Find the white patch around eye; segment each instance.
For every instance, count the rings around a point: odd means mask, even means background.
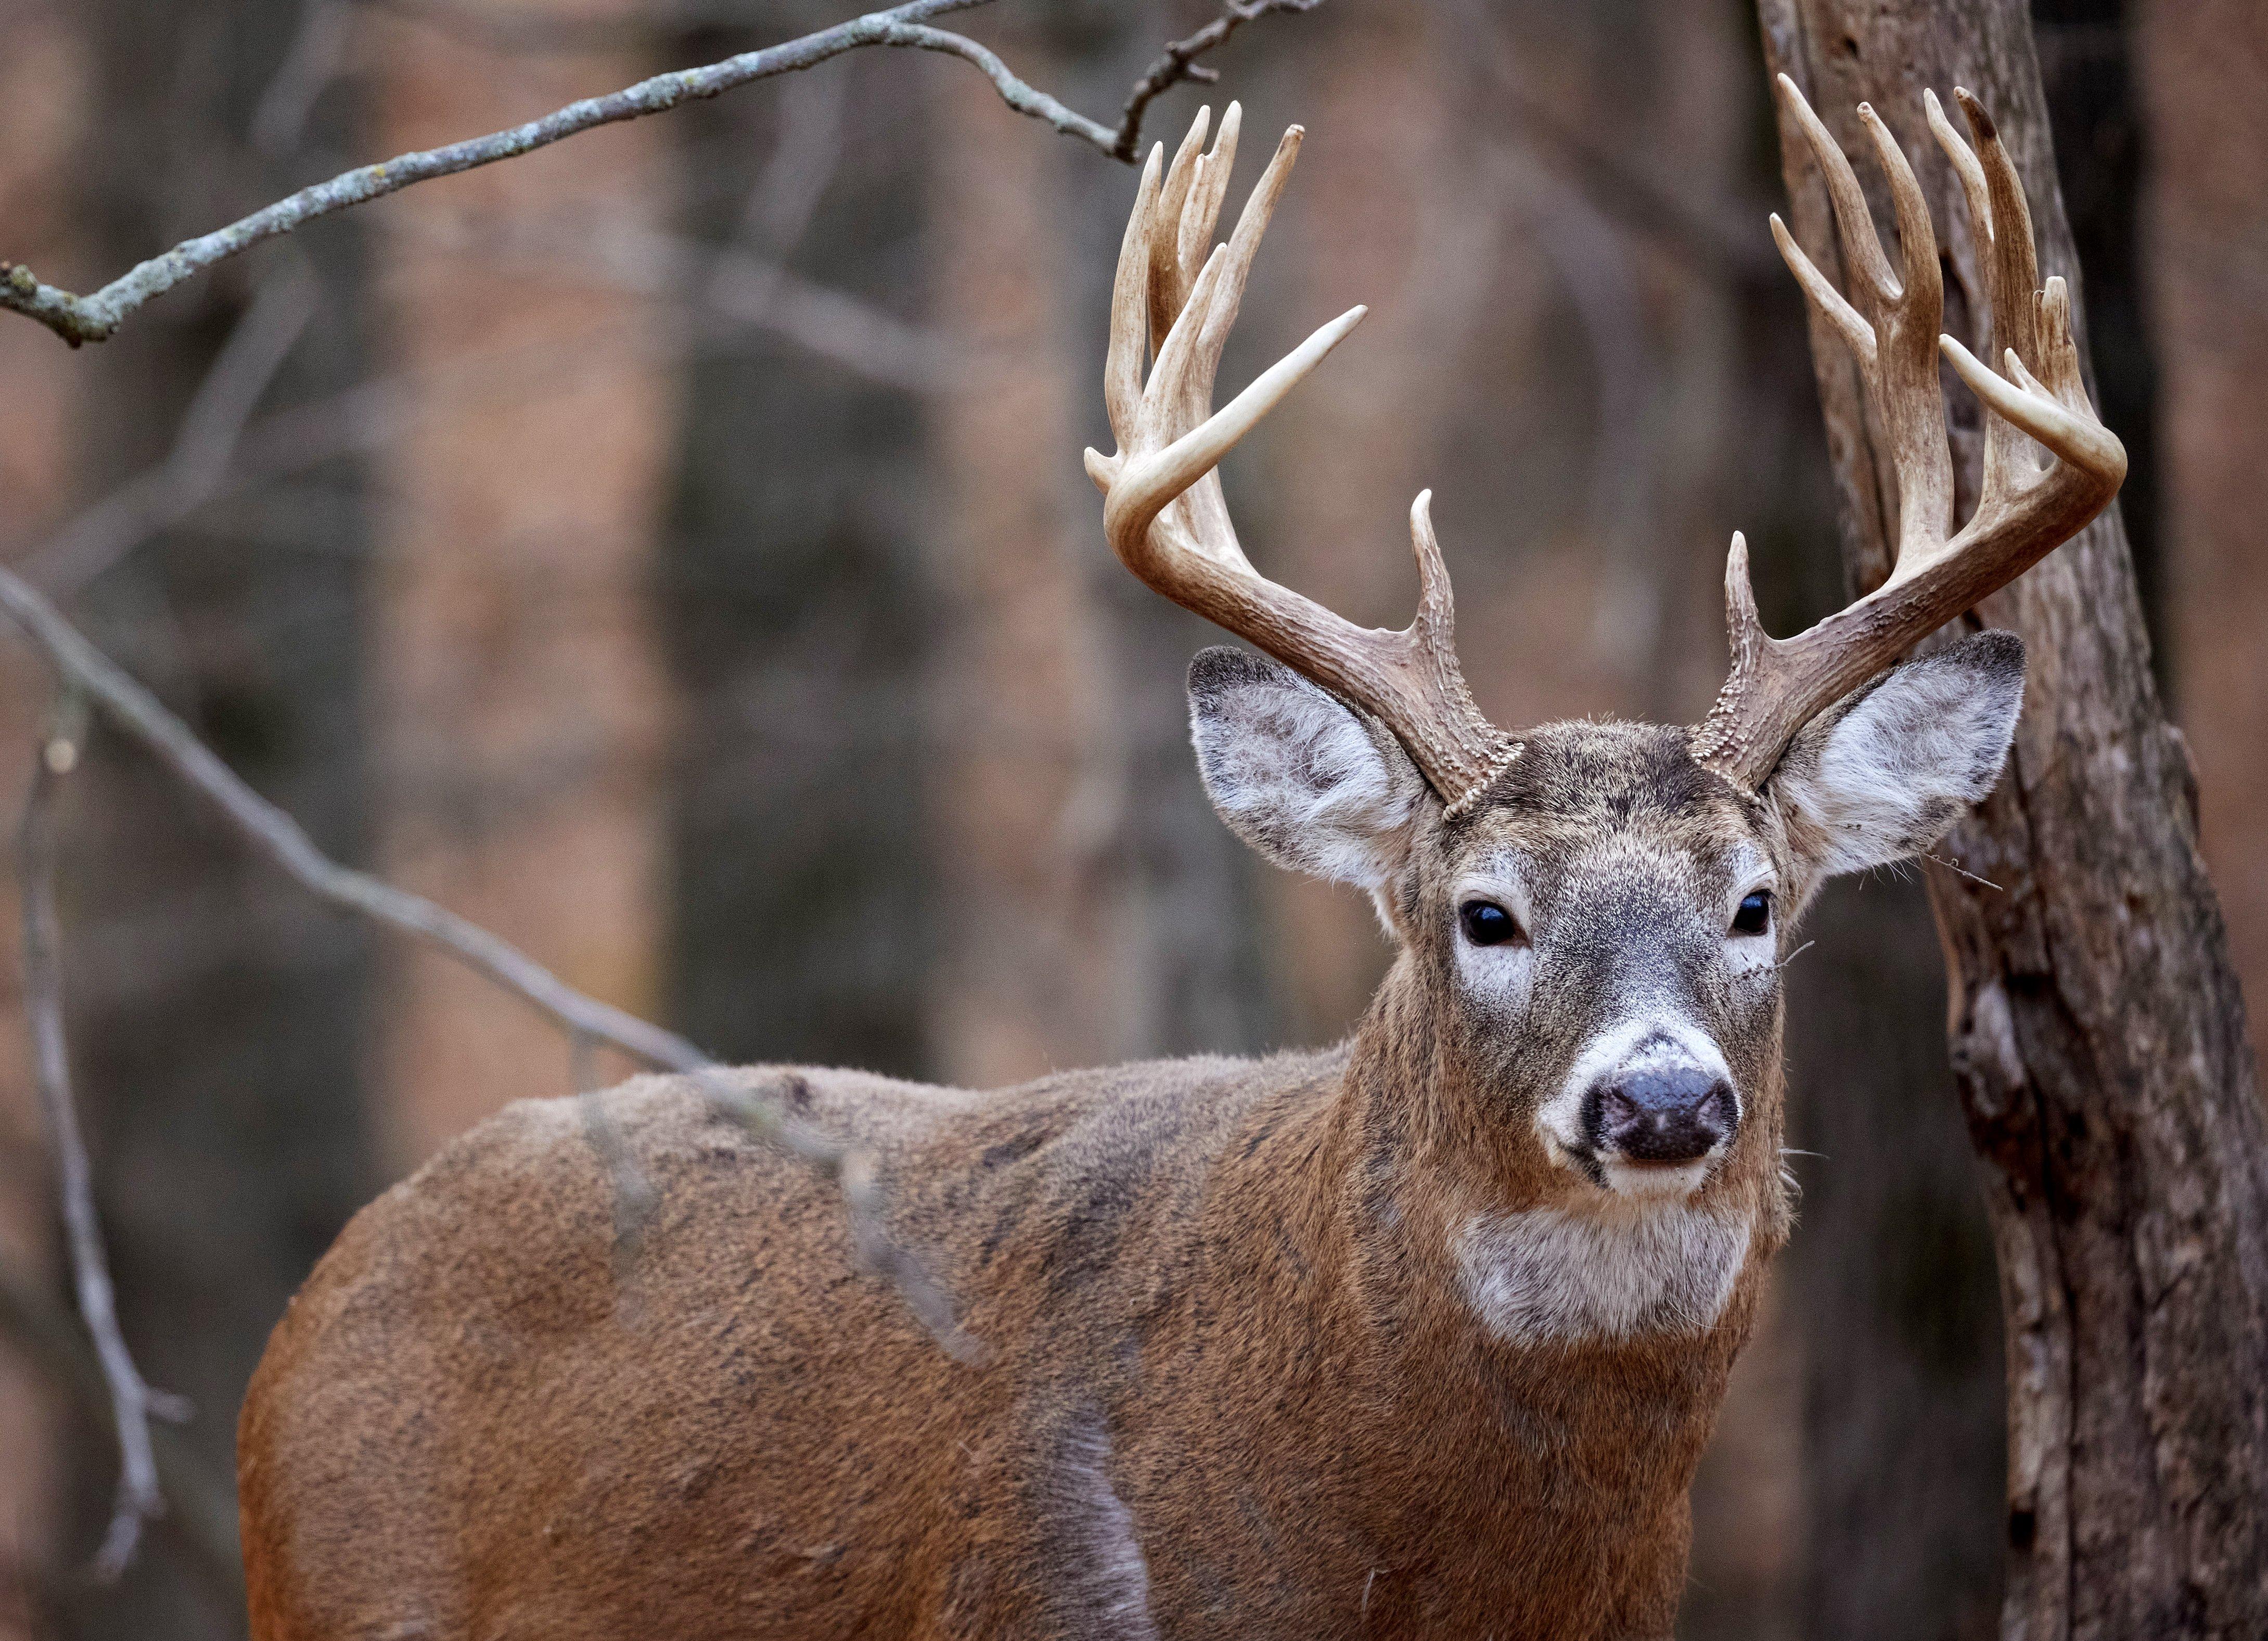
[[[1625,1340],[1647,1336],[1693,1336],[1714,1327],[1728,1302],[1751,1241],[1748,1221],[1687,1206],[1646,1207],[1613,1203],[1604,1211],[1588,1212],[1553,1207],[1472,1218],[1452,1246],[1465,1297],[1484,1328],[1497,1338],[1520,1344]]]
[[[1461,926],[1454,931],[1453,942],[1460,976],[1469,997],[1503,1022],[1515,1021],[1526,1014],[1535,966],[1530,905],[1523,885],[1507,868],[1465,877],[1457,883],[1449,901],[1451,916],[1460,917],[1460,909],[1469,900],[1484,900],[1502,906],[1516,921],[1526,938],[1492,946],[1477,946],[1466,937]]]
[[[1784,911],[1776,876],[1766,864],[1759,862],[1742,862],[1746,869],[1735,876],[1738,892],[1734,894],[1726,914],[1725,954],[1728,969],[1737,977],[1745,977],[1778,966],[1778,933]],[[1731,927],[1741,904],[1749,894],[1764,892],[1771,897],[1765,931],[1756,934],[1744,934]]]

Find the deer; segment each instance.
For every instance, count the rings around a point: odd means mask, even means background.
[[[1984,108],[1960,92],[1974,146],[1928,97],[1928,122],[1962,182],[2004,370],[1942,335],[1939,257],[1926,202],[1897,142],[1862,107],[1894,202],[1901,256],[1892,268],[1848,158],[1786,78],[1778,84],[1826,175],[1847,264],[1847,299],[1772,217],[1774,238],[1810,303],[1848,346],[1896,458],[1897,560],[1886,582],[1793,638],[1763,630],[1739,535],[1727,560],[1730,673],[1706,717],[1690,728],[1593,720],[1502,732],[1476,707],[1454,646],[1452,592],[1423,493],[1410,510],[1418,611],[1405,629],[1362,629],[1257,572],[1232,527],[1217,465],[1363,318],[1336,318],[1216,411],[1217,364],[1303,134],[1287,130],[1226,241],[1215,246],[1241,114],[1147,156],[1114,280],[1102,386],[1116,453],[1086,452],[1110,548],[1136,578],[1251,645],[1201,651],[1188,672],[1191,732],[1205,788],[1225,823],[1267,859],[1367,894],[1395,953],[1353,1034],[1321,1051],[1129,1064],[981,1093],[811,1067],[755,1067],[728,1075],[865,1149],[889,1234],[924,1262],[976,1349],[956,1360],[867,1265],[830,1184],[722,1115],[691,1077],[644,1076],[600,1097],[659,1204],[630,1261],[619,1259],[607,1174],[572,1099],[512,1105],[355,1217],[277,1325],[240,1416],[241,1516],[253,1634],[262,1641],[748,1637],[1670,1637],[1690,1545],[1690,1484],[1793,1209],[1783,1164],[1783,966],[1819,884],[1926,850],[1998,782],[2022,701],[2023,644],[1991,630],[1909,653],[2083,527],[2118,490],[2126,458],[2088,400],[2062,279],[2040,283],[2024,191]],[[1958,529],[1940,356],[1990,410],[1974,510]]]

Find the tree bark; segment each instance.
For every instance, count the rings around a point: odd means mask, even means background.
[[[932,754],[922,738],[928,635],[940,624],[924,564],[932,474],[919,407],[902,389],[865,379],[776,337],[761,334],[696,358],[688,368],[670,525],[660,563],[660,629],[682,711],[670,753],[667,1019],[723,1059],[843,1063],[899,1076],[932,1075],[923,997],[940,928],[918,797]],[[934,248],[918,171],[933,129],[924,65],[901,55],[846,60],[750,99],[716,99],[674,115],[687,187],[682,230],[703,244],[775,259],[888,311],[917,313]],[[702,54],[761,44],[738,30],[699,40]],[[827,18],[808,7],[764,29],[814,26]]]
[[[2005,1637],[2027,1641],[2149,1636],[2257,1637],[2268,1627],[2268,1149],[2222,918],[2198,850],[2193,775],[2160,703],[2124,528],[2116,508],[1977,614],[2029,643],[2030,691],[2007,780],[1927,875],[1948,969],[1950,1054],[1972,1139],[1984,1161],[2001,1275],[2010,1404]],[[1991,111],[2027,185],[2043,271],[2080,283],[2053,160],[2028,13],[2021,0],[1930,6],[1917,0],[1758,0],[1769,68],[1791,74],[1850,152],[1867,154],[1855,107],[1869,100],[1901,140],[1933,201],[1947,273],[1947,328],[1977,347],[1989,340],[1989,314],[1958,188],[1923,121],[1921,90],[1967,85]],[[1864,416],[1856,376],[1840,343],[1814,320],[1813,350],[1841,503],[1844,562],[1854,588],[1883,579],[1895,523],[1888,455]],[[1782,121],[1782,155],[1796,236],[1822,267],[1840,276],[1824,188],[1800,134]],[[1973,497],[1980,438],[1977,407],[1957,387],[1951,400],[1964,504]]]
[[[60,876],[71,1054],[124,1336],[150,1383],[189,1397],[196,1416],[178,1434],[207,1470],[233,1475],[235,1407],[269,1330],[314,1260],[374,1188],[370,1096],[362,1077],[373,968],[372,933],[320,907],[206,819],[173,778],[118,736],[96,732],[65,812]],[[72,612],[234,768],[298,818],[327,853],[365,859],[372,785],[360,713],[368,660],[357,629],[370,577],[368,475],[350,455],[306,473],[291,512],[256,511],[267,497],[169,527],[86,585]],[[263,157],[241,136],[293,40],[299,0],[146,7],[124,0],[79,6],[97,121],[75,188],[91,225],[94,266],[122,265],[175,238],[181,222],[223,218],[271,193],[298,154]],[[86,408],[70,433],[86,497],[103,494],[167,450],[214,359],[280,256],[308,259],[320,301],[265,401],[289,405],[335,394],[366,376],[368,280],[362,225],[340,219],[229,270],[119,350],[77,354]],[[243,1608],[158,1522],[126,1578],[110,1586],[71,1576],[111,1511],[117,1441],[103,1421],[72,1418],[47,1515],[55,1522],[52,1634],[224,1641],[243,1635]],[[328,98],[308,116],[310,150],[357,146],[360,109],[352,95]]]

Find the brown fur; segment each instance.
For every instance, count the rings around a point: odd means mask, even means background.
[[[1540,1345],[1505,1343],[1477,1324],[1450,1249],[1472,1215],[1575,1200],[1600,1188],[1548,1160],[1529,1122],[1622,968],[1675,964],[1680,895],[1706,909],[1728,847],[1743,841],[1776,862],[1791,906],[1805,875],[1772,809],[1694,766],[1675,732],[1584,725],[1543,731],[1475,815],[1450,824],[1431,806],[1387,904],[1403,949],[1358,1034],[1336,1050],[1252,1062],[1198,1059],[1065,1074],[995,1094],[926,1088],[844,1071],[737,1072],[877,1149],[895,1232],[952,1293],[984,1354],[974,1367],[948,1359],[882,1280],[855,1269],[838,1198],[800,1166],[744,1137],[683,1079],[641,1078],[605,1096],[661,1207],[618,1277],[608,1179],[571,1101],[517,1105],[358,1215],[294,1301],[250,1389],[241,1425],[241,1499],[254,1635],[262,1641],[449,1637],[1668,1637],[1685,1572],[1689,1483],[1790,1210],[1780,1174],[1779,983],[1689,988],[1736,1076],[1746,1116],[1697,1196],[1751,1228],[1732,1299],[1705,1332]],[[1524,1021],[1493,1020],[1461,1001],[1454,973],[1454,879],[1472,861],[1520,849],[1559,942]]]

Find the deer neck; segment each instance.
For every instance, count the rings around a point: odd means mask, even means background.
[[[1717,1176],[1689,1199],[1635,1201],[1614,1196],[1552,1165],[1512,1112],[1523,1108],[1501,1093],[1462,1080],[1434,1023],[1439,1015],[1406,958],[1388,978],[1348,1049],[1341,1085],[1274,1186],[1299,1205],[1276,1218],[1307,1244],[1296,1255],[1317,1285],[1317,1318],[1356,1329],[1378,1372],[1439,1374],[1452,1365],[1471,1381],[1564,1371],[1570,1353],[1696,1371],[1718,1380],[1742,1339],[1764,1261],[1784,1238],[1787,1214],[1776,1176],[1759,1181],[1757,1157],[1777,1155],[1778,1134],[1751,1136]]]
[[[1228,1152],[1208,1239],[1214,1333],[1203,1344],[1204,1389],[1174,1383],[1174,1405],[1233,1409],[1240,1449],[1254,1467],[1297,1476],[1378,1565],[1466,1564],[1490,1545],[1510,1578],[1537,1544],[1592,1544],[1615,1523],[1654,1522],[1671,1531],[1756,1299],[1754,1233],[1735,1223],[1712,1253],[1733,1274],[1710,1277],[1707,1325],[1653,1326],[1654,1314],[1614,1299],[1630,1288],[1631,1272],[1586,1268],[1630,1250],[1520,1216],[1548,1210],[1541,1182],[1490,1156],[1480,1108],[1451,1086],[1420,998],[1391,980],[1326,1083],[1287,1091]],[[1486,1279],[1505,1262],[1527,1283],[1528,1334]],[[1605,1284],[1587,1299],[1550,1288]],[[1606,1315],[1619,1329],[1577,1325]]]

